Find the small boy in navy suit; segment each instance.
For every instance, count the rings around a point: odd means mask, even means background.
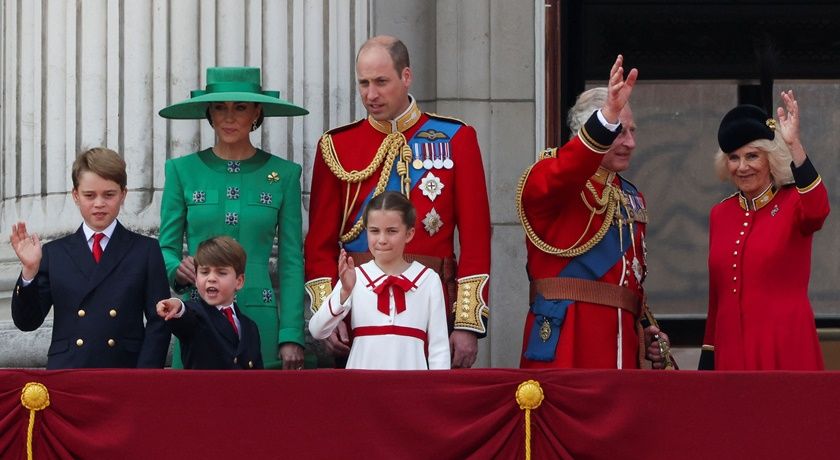
[[[227,236],[216,236],[200,243],[194,258],[197,269],[196,284],[200,299],[183,302],[177,298],[171,298],[157,302],[157,312],[172,332],[181,342],[181,356],[185,369],[263,369],[263,363],[260,352],[260,338],[256,323],[242,313],[235,303],[235,293],[243,287],[246,258],[245,251],[239,243]]]
[[[155,303],[170,296],[162,254],[157,240],[129,231],[116,220],[127,193],[126,163],[115,151],[104,148],[93,148],[79,155],[72,166],[73,198],[83,218],[83,223],[76,232],[42,245],[38,235],[28,233],[25,222],[18,222],[12,226],[10,242],[22,265],[22,271],[13,292],[11,306],[14,324],[22,331],[31,331],[40,327],[50,310],[54,311],[52,341],[48,352],[47,369],[84,368],[163,368],[171,337],[163,322],[155,313]]]

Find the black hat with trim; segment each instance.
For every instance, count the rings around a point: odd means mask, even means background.
[[[724,153],[730,153],[755,140],[762,139],[773,140],[775,136],[776,121],[767,115],[759,106],[744,104],[736,107],[728,112],[722,119],[718,133],[719,146]]]

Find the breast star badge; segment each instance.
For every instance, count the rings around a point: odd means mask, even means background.
[[[430,172],[425,176],[421,180],[420,188],[424,196],[427,196],[433,202],[442,192],[444,185],[437,176]]]
[[[425,229],[431,236],[438,232],[443,225],[444,224],[440,216],[433,207],[426,215],[422,221]]]

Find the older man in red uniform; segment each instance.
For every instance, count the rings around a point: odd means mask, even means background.
[[[488,312],[487,297],[490,262],[490,234],[489,211],[482,160],[474,129],[457,120],[421,112],[412,96],[408,93],[412,78],[407,49],[403,43],[394,37],[380,36],[369,39],[360,49],[356,62],[358,86],[362,101],[368,112],[367,118],[329,131],[322,136],[314,162],[309,218],[309,231],[305,241],[306,288],[315,311],[336,282],[340,246],[353,256],[357,264],[370,259],[361,215],[369,199],[388,189],[403,192],[417,208],[418,223],[415,236],[405,249],[407,257],[435,269],[442,278],[454,328],[450,336],[454,367],[471,367],[477,357],[477,338],[486,334]],[[347,353],[349,341],[345,331],[341,330],[329,340],[336,354]],[[459,235],[460,256],[455,264],[455,229]]]
[[[623,59],[620,55],[613,66],[608,87],[590,90],[582,94],[570,114],[572,129],[579,134],[559,150],[550,148],[522,177],[517,196],[519,214],[527,236],[528,274],[531,281],[531,306],[526,320],[521,368],[639,368],[642,361],[641,318],[644,313],[645,239],[647,213],[644,197],[635,187],[616,173],[628,169],[635,144],[635,124],[628,103],[638,72],[633,68],[624,80]],[[652,325],[645,329],[647,356],[657,368],[664,366],[662,352],[667,350],[667,337],[662,336],[662,346],[652,338],[660,331]]]

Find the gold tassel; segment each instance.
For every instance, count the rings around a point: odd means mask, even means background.
[[[539,382],[532,380],[528,380],[519,385],[516,392],[516,400],[520,408],[525,410],[525,459],[530,460],[531,456],[531,431],[530,412],[540,406],[544,398],[544,394]]]
[[[35,417],[36,412],[44,409],[50,405],[48,389],[43,384],[35,382],[29,382],[23,388],[21,394],[21,402],[23,406],[30,410],[29,420],[27,434],[27,442],[26,446],[27,452],[27,459],[32,460],[33,456],[32,445]]]

